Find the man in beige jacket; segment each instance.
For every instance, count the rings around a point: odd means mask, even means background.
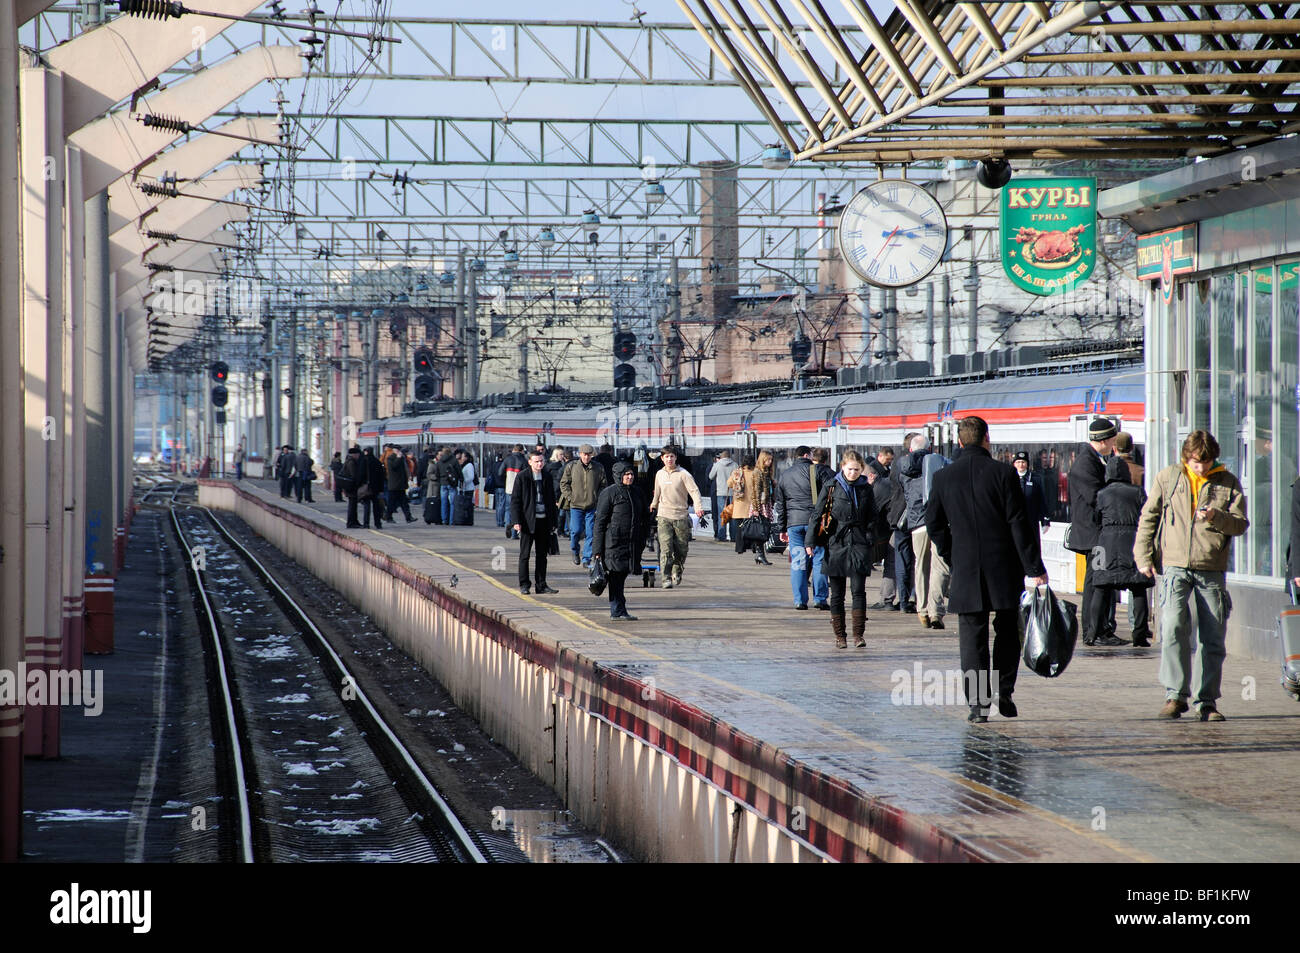
[[[1220,722],[1226,719],[1217,709],[1225,649],[1226,624],[1232,606],[1224,578],[1230,563],[1232,540],[1247,530],[1246,501],[1239,481],[1216,461],[1220,450],[1217,440],[1205,430],[1193,431],[1182,444],[1181,462],[1160,470],[1141,513],[1133,551],[1136,568],[1145,575],[1161,574],[1158,584],[1162,646],[1160,676],[1166,692],[1166,702],[1159,714],[1163,718],[1177,718],[1189,709],[1192,676],[1191,659],[1194,639],[1199,639],[1199,681],[1196,702],[1201,722]],[[1196,600],[1198,632],[1191,631],[1189,602]]]
[[[658,542],[660,553],[660,572],[664,581],[663,588],[668,589],[681,585],[683,568],[689,545],[691,526],[688,514],[688,505],[693,499],[697,518],[703,516],[702,496],[691,474],[677,467],[677,448],[670,445],[663,448],[661,458],[663,467],[656,473],[650,511],[657,516]]]

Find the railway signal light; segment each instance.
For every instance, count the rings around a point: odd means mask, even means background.
[[[633,358],[636,352],[637,339],[634,333],[626,331],[619,331],[614,334],[613,342],[614,356],[619,360],[625,362]]]
[[[212,405],[217,408],[222,408],[226,406],[228,399],[228,391],[224,386],[218,385],[212,388],[211,395]]]
[[[214,382],[223,383],[228,379],[229,371],[228,365],[223,361],[215,361],[210,367],[211,377]]]
[[[435,400],[439,393],[439,388],[437,378],[431,374],[422,374],[415,379],[414,386],[415,399],[420,400]]]
[[[426,347],[416,348],[414,355],[414,368],[417,374],[423,375],[432,374],[434,367],[433,362],[434,358],[432,350]]]
[[[790,350],[792,361],[797,365],[801,365],[807,362],[812,353],[812,343],[810,339],[803,335],[791,339],[790,346]]]
[[[636,386],[636,373],[635,368],[628,364],[623,363],[616,366],[614,370],[614,388],[631,388]]]

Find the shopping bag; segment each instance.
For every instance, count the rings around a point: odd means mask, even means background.
[[[1020,611],[1025,636],[1023,650],[1023,659],[1027,668],[1043,677],[1056,677],[1064,672],[1072,657],[1078,634],[1077,610],[1073,604],[1060,599],[1046,585],[1028,590],[1022,595]]]
[[[784,553],[787,545],[781,538],[781,534],[773,527],[768,538],[767,551],[774,554],[780,554]]]
[[[589,589],[594,596],[601,596],[607,585],[607,580],[606,573],[603,567],[603,561],[598,557],[594,557],[591,563]]]

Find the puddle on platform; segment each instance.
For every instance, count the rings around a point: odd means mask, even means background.
[[[533,863],[613,863],[617,859],[598,844],[593,836],[576,825],[573,815],[566,811],[526,810],[511,810],[504,813],[505,830]]]

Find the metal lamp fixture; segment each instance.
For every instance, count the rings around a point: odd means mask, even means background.
[[[657,180],[650,180],[645,183],[644,194],[645,200],[648,206],[655,206],[662,205],[666,199],[666,191],[663,185]]]
[[[588,209],[584,213],[581,219],[581,224],[584,231],[589,235],[593,234],[599,229],[601,222],[599,215],[592,209]]]
[[[764,147],[762,155],[762,164],[765,169],[773,171],[782,171],[790,167],[792,159],[790,151],[780,144],[769,144]]]
[[[543,251],[548,251],[555,246],[556,242],[554,231],[550,228],[546,228],[541,231],[536,242]]]

